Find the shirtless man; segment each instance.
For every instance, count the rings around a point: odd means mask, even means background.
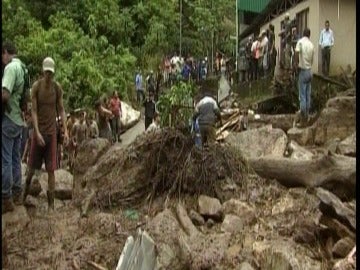
[[[94,116],[89,114],[86,119],[86,121],[88,132],[88,138],[91,139],[98,138],[99,136],[99,131],[98,126],[96,122],[93,118],[93,117]]]
[[[72,136],[76,149],[87,137],[87,126],[85,120],[85,116],[84,112],[80,112],[79,119],[74,125],[71,131],[71,138]]]

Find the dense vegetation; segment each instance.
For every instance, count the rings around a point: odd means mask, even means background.
[[[58,0],[3,0],[2,25],[3,29],[2,36],[3,40],[10,40],[15,42],[20,56],[29,67],[33,80],[41,73],[41,63],[44,57],[49,56],[54,58],[57,66],[56,78],[64,87],[66,104],[70,108],[88,106],[96,99],[103,94],[118,88],[125,100],[131,99],[134,91],[133,81],[136,68],[140,67],[145,70],[150,68],[155,70],[164,55],[179,51],[180,19],[180,0],[86,0],[80,1]],[[235,1],[231,0],[182,0],[182,55],[204,56],[211,54],[211,32],[214,32],[214,47],[230,54],[235,44],[228,38],[235,33]]]

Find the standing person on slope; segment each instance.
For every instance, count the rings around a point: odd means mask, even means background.
[[[64,130],[64,144],[67,145],[69,137],[66,122],[66,117],[63,102],[63,91],[60,84],[54,80],[55,64],[54,60],[48,56],[43,62],[43,70],[44,76],[33,84],[32,89],[32,115],[34,128],[34,132],[31,145],[30,156],[28,164],[29,170],[26,180],[24,198],[28,195],[32,177],[33,177],[35,170],[40,170],[44,161],[48,176],[48,189],[47,193],[48,203],[48,209],[53,212],[54,208],[55,175],[54,171],[58,168],[57,159],[58,132],[59,132],[56,120],[58,114],[61,119]]]

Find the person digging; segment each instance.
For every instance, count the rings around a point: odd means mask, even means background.
[[[203,98],[196,104],[194,113],[193,117],[193,121],[198,121],[201,137],[203,147],[207,147],[209,143],[213,143],[216,139],[215,124],[217,120],[220,121],[221,126],[222,124],[220,110],[217,103],[213,97],[209,94],[205,94]]]

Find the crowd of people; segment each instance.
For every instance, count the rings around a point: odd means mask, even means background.
[[[2,87],[2,103],[3,107],[2,118],[2,212],[14,211],[14,205],[23,203],[29,193],[32,178],[36,170],[40,170],[45,162],[45,168],[48,174],[48,189],[47,193],[49,212],[54,209],[55,170],[60,167],[62,161],[68,161],[69,169],[72,170],[79,146],[88,139],[98,138],[105,138],[112,143],[121,142],[121,124],[122,110],[120,97],[118,91],[113,91],[112,95],[96,101],[94,105],[94,110],[84,109],[77,109],[66,115],[63,102],[63,91],[60,83],[54,80],[55,68],[55,61],[47,56],[42,63],[42,73],[31,87],[31,97],[26,108],[20,107],[23,94],[26,90],[25,85],[25,66],[17,56],[16,46],[9,42],[4,42],[2,46],[2,62],[3,66]],[[155,110],[154,91],[150,91],[146,99],[141,102],[145,109],[145,129],[150,130],[158,129],[160,125],[160,119]],[[24,191],[21,184],[21,162],[28,163]]]

